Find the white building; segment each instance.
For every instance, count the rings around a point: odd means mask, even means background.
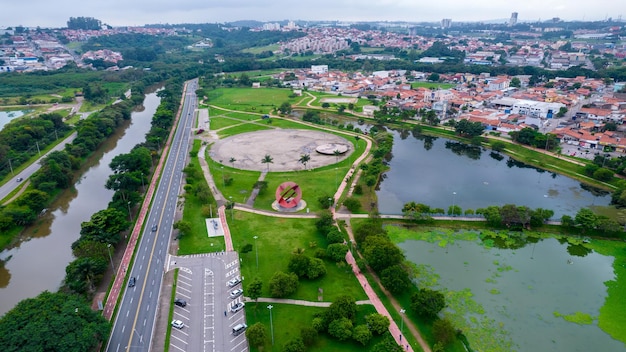
[[[328,65],[312,65],[311,68],[311,72],[315,74],[323,74],[328,73]]]
[[[559,111],[561,107],[565,107],[565,105],[561,103],[550,103],[537,101],[527,100],[519,100],[514,103],[511,113],[516,114],[525,115],[534,117],[545,118],[553,118]]]

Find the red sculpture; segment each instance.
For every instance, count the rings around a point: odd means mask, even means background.
[[[285,208],[292,208],[296,207],[302,198],[302,192],[300,187],[295,182],[287,181],[278,186],[275,194],[276,200],[279,206]]]

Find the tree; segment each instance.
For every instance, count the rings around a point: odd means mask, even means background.
[[[382,271],[380,276],[381,282],[390,292],[395,293],[402,293],[408,288],[411,283],[409,276],[406,270],[400,265],[396,264],[388,267]]]
[[[568,110],[566,107],[560,107],[558,113],[555,115],[559,118],[564,117]]]
[[[269,284],[269,288],[271,296],[278,298],[285,297],[296,292],[298,285],[298,276],[293,273],[286,273],[278,271],[274,274],[270,280]]]
[[[291,256],[288,266],[288,270],[296,274],[300,278],[306,276],[311,259],[311,258],[305,255],[295,254]]]
[[[336,338],[341,341],[344,341],[352,337],[352,332],[353,324],[351,320],[347,318],[340,318],[330,322],[328,326],[328,333],[332,336]]]
[[[460,135],[468,138],[472,138],[476,136],[480,136],[483,133],[484,129],[483,125],[479,122],[471,122],[465,119],[462,119],[456,123],[455,128],[456,133]]]
[[[261,161],[261,163],[266,164],[267,166],[267,170],[269,173],[269,164],[272,163],[273,163],[273,158],[268,154],[267,153]]]
[[[49,198],[49,194],[45,192],[38,190],[28,190],[21,195],[16,201],[17,204],[21,206],[25,206],[37,213],[41,212],[46,205]]]
[[[341,318],[345,318],[353,322],[356,317],[357,309],[356,302],[354,298],[348,295],[341,295],[332,303],[325,313],[325,321],[328,323]]]
[[[299,162],[304,165],[304,166],[306,170],[307,164],[310,160],[310,154],[304,154],[300,156]]]
[[[370,352],[403,352],[404,350],[401,346],[397,344],[393,338],[389,336],[382,341],[373,346],[370,350]]]
[[[90,221],[81,223],[80,240],[85,240],[89,239],[106,243],[115,244],[119,241],[119,233],[128,229],[129,223],[127,219],[127,215],[123,212],[113,208],[108,208],[92,214]]]
[[[325,275],[327,271],[325,266],[324,261],[318,258],[311,258],[308,269],[306,273],[306,277],[309,279],[313,280]]]
[[[267,334],[265,326],[262,323],[258,322],[251,326],[247,329],[245,334],[248,341],[250,345],[258,348],[259,347],[263,346],[267,338]]]
[[[229,159],[229,161],[231,164],[234,169],[234,162],[238,161],[237,160],[236,158],[232,157]]]
[[[591,210],[587,208],[582,208],[576,214],[574,219],[576,224],[580,226],[584,231],[593,229],[596,227],[598,219],[597,215]]]
[[[440,79],[440,75],[437,73],[431,73],[427,78],[428,81],[434,82],[438,82]]]
[[[263,284],[260,278],[256,277],[248,284],[246,291],[247,296],[252,299],[256,301],[261,296],[262,292],[262,288]]]
[[[437,319],[433,324],[433,334],[435,337],[436,341],[440,343],[445,346],[453,342],[456,336],[456,330],[452,324],[449,320],[444,318],[445,319]]]
[[[387,331],[390,324],[389,318],[385,316],[378,313],[373,313],[365,317],[367,324],[372,332],[378,335],[382,335]]]
[[[55,294],[45,291],[36,297],[24,299],[13,308],[0,318],[0,345],[3,351],[13,352],[22,351],[62,351],[73,352],[92,351],[108,337],[110,329],[110,323],[98,312],[92,310],[89,303],[77,296],[59,292]]]
[[[327,240],[329,244],[339,243],[343,243],[345,241],[344,236],[338,228],[334,226],[329,226],[328,229],[326,236]]]
[[[348,198],[344,200],[343,204],[350,212],[354,213],[358,212],[361,208],[361,204],[359,200],[357,198],[353,197],[348,197]]]
[[[173,228],[178,230],[179,231],[178,238],[182,237],[183,235],[187,235],[192,233],[192,226],[190,222],[185,220],[179,220],[173,224]]]
[[[305,352],[306,350],[304,343],[300,337],[295,337],[288,341],[283,347],[282,351],[285,352]]]
[[[353,339],[358,342],[365,346],[368,344],[372,337],[372,333],[368,327],[367,325],[362,324],[357,326],[354,329],[353,335]]]
[[[510,87],[514,87],[518,88],[521,87],[521,82],[519,78],[517,77],[513,77],[510,82]]]
[[[339,243],[335,243],[328,246],[326,250],[326,256],[331,260],[335,262],[341,262],[345,260],[345,256],[348,251],[348,247],[345,245]]]
[[[64,282],[67,287],[78,294],[90,293],[94,291],[96,285],[102,277],[107,268],[108,264],[106,260],[102,259],[87,257],[78,258],[71,262],[66,268],[66,276]]]
[[[278,109],[282,114],[287,114],[291,113],[292,109],[291,104],[288,102],[283,102]]]
[[[312,327],[311,327],[306,326],[301,329],[300,335],[303,342],[306,346],[312,346],[316,341],[318,337],[318,333],[316,329]]]
[[[600,167],[600,168],[593,172],[593,178],[594,178],[601,181],[606,182],[610,181],[613,177],[614,173],[610,170],[606,168]]]
[[[372,236],[367,238],[363,244],[363,252],[364,256],[372,268],[378,272],[390,266],[401,263],[404,258],[404,256],[400,249],[387,238],[380,236]]]
[[[446,306],[445,299],[444,295],[439,291],[422,288],[417,292],[412,295],[411,300],[411,309],[416,313],[421,316],[429,318],[433,318],[437,317],[438,313]]]

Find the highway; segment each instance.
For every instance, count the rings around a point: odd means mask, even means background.
[[[78,133],[74,132],[42,156],[36,161],[32,163],[20,172],[12,176],[12,179],[8,182],[0,187],[0,200],[4,199],[7,196],[15,189],[28,179],[34,173],[41,168],[40,161],[52,152],[55,151],[63,150],[66,144],[71,143],[76,137]],[[23,180],[20,182],[15,181],[19,178]]]
[[[141,239],[136,250],[134,260],[126,277],[136,277],[136,285],[132,287],[127,287],[118,306],[111,333],[107,346],[107,351],[149,351],[151,347],[152,337],[156,320],[159,298],[172,230],[172,226],[183,176],[182,170],[185,166],[190,146],[191,132],[195,108],[197,103],[195,93],[197,86],[197,80],[188,82],[180,119],[170,146],[169,154],[166,159],[162,174],[157,186],[151,207],[147,215]],[[156,225],[156,231],[152,231]]]

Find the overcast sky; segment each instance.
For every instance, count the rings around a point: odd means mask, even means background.
[[[477,21],[509,18],[512,12],[519,12],[518,21],[533,21],[558,17],[564,20],[603,20],[608,17],[616,19],[622,14],[626,20],[626,0],[524,0],[520,1],[502,0],[440,0],[432,1],[408,0],[323,0],[307,1],[285,0],[90,0],[15,0],[4,1],[0,8],[0,27],[17,26],[65,27],[69,17],[93,17],[114,26],[166,23],[209,23],[245,20],[274,21],[287,19],[296,20],[332,20],[355,21],[395,20],[406,21],[439,21],[443,18],[450,18],[454,21]]]

